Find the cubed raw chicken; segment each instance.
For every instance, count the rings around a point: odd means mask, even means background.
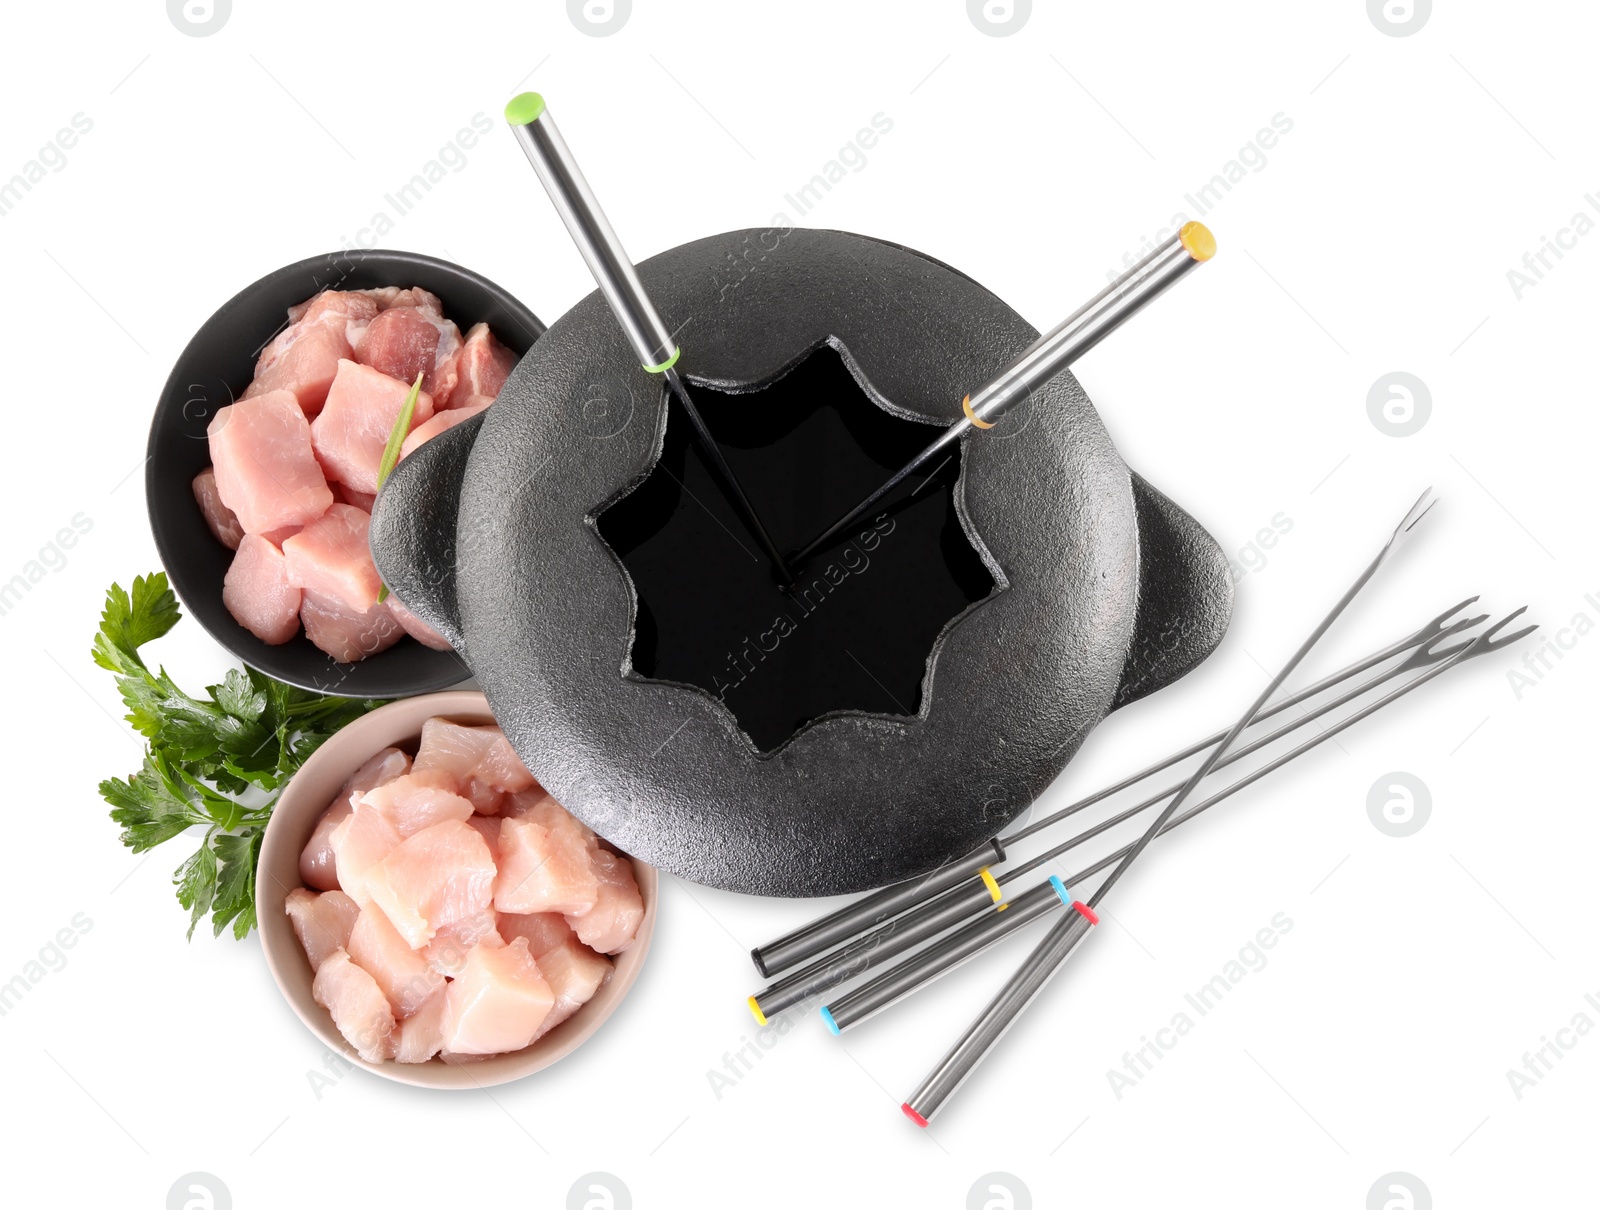
[[[500,948],[480,946],[473,948],[460,975],[448,985],[443,1031],[445,1051],[458,1054],[494,1054],[522,1049],[534,1039],[554,1005],[554,995],[528,950],[526,940],[521,939]]]
[[[364,907],[371,902],[369,883],[381,861],[400,845],[402,839],[396,829],[380,811],[363,806],[357,798],[350,814],[334,828],[329,841],[335,855],[335,866],[339,887],[360,905]]]
[[[377,476],[385,444],[412,386],[352,360],[341,360],[324,407],[310,427],[315,453],[328,479],[339,482],[356,491],[371,494],[378,490]],[[435,411],[431,395],[425,390],[418,395],[411,422],[411,428],[429,419]]]
[[[464,405],[474,396],[497,397],[518,359],[494,337],[487,324],[479,322],[470,329],[457,359],[458,378],[445,406],[456,406],[449,401],[457,400]]]
[[[592,998],[610,975],[613,968],[610,960],[570,937],[536,959],[538,968],[553,993],[554,1001],[551,1011],[541,1025],[540,1034],[545,1033],[567,1019]]]
[[[393,747],[379,751],[346,780],[301,853],[301,878],[325,892],[295,888],[284,905],[315,973],[314,995],[332,1014],[343,1035],[370,1061],[425,1062],[437,1055],[457,1061],[521,1049],[577,1012],[602,987],[614,968],[610,957],[633,943],[645,911],[630,862],[614,853],[530,778],[495,726],[467,727],[438,717],[425,722],[416,759]],[[524,784],[506,791],[486,778]]]
[[[444,975],[455,977],[459,975],[471,950],[478,945],[497,947],[506,944],[496,928],[496,916],[491,910],[440,928],[428,943],[418,951],[433,969]]]
[[[543,804],[550,796],[538,783],[527,789],[511,793],[502,807],[501,813],[506,816],[518,818],[526,816],[535,808]]]
[[[594,848],[590,853],[590,861],[598,882],[598,893],[594,906],[580,915],[568,915],[568,921],[580,941],[600,953],[615,954],[627,949],[633,940],[645,911],[630,862],[604,849]]]
[[[373,977],[350,959],[349,955],[341,948],[329,955],[317,970],[312,987],[314,1001],[329,1011],[340,1033],[365,1061],[376,1063],[392,1056],[395,1038],[396,1023],[387,998]]]
[[[404,1063],[424,1063],[440,1052],[444,1044],[443,1023],[446,1006],[446,989],[440,988],[414,1014],[401,1022],[395,1060]]]
[[[508,792],[530,789],[535,783],[533,777],[523,765],[498,727],[492,726],[468,727],[437,717],[425,721],[414,767],[419,770],[440,769],[460,780],[475,776],[496,789]]]
[[[366,762],[346,780],[335,800],[348,802],[350,795],[365,792],[388,783],[410,772],[412,765],[411,757],[399,748],[389,747],[381,750]]]
[[[479,778],[470,776],[463,782],[457,781],[458,791],[473,803],[475,811],[480,815],[494,816],[498,814],[511,800],[511,796],[495,788]]]
[[[452,650],[451,644],[447,639],[418,618],[391,592],[385,602],[395,620],[409,635],[425,645],[438,650]]]
[[[364,612],[353,612],[338,598],[304,590],[302,599],[301,622],[310,641],[335,660],[348,663],[363,659],[387,649],[404,637],[404,632],[384,603],[377,603]]]
[[[293,394],[274,390],[220,409],[207,428],[208,440],[219,498],[235,514],[245,533],[265,534],[285,527],[306,525],[324,514],[334,501],[313,449],[311,428]]]
[[[341,792],[319,820],[299,859],[299,871],[302,879],[307,885],[323,891],[339,890],[335,854],[332,843],[333,831],[352,813],[351,794]]]
[[[439,929],[487,911],[491,902],[496,870],[494,858],[480,833],[459,820],[446,820],[407,837],[367,874],[366,887],[369,894],[412,948],[425,946]],[[362,815],[364,808],[358,804],[352,820]]]
[[[285,901],[285,911],[314,971],[318,970],[325,959],[334,952],[347,947],[360,908],[349,896],[337,890],[330,890],[319,894],[297,887],[289,891]]]
[[[291,581],[285,556],[272,542],[254,534],[245,534],[225,575],[222,596],[225,606],[236,621],[265,643],[277,646],[295,637],[300,628],[299,613],[302,601],[302,590]]]
[[[300,589],[337,600],[353,613],[364,613],[376,604],[383,585],[374,565],[368,544],[370,514],[347,504],[330,504],[325,514],[285,541],[283,551],[289,580]]]
[[[192,491],[209,529],[222,544],[233,550],[237,550],[244,533],[243,528],[234,512],[223,504],[216,485],[215,469],[208,466],[192,482]]]
[[[352,797],[385,784],[409,772],[411,765],[411,756],[396,748],[390,747],[382,750],[371,758],[349,777],[319,821],[301,855],[299,865],[302,881],[321,890],[338,889],[337,872],[331,838],[333,830],[352,812]]]
[[[503,818],[499,839],[499,870],[494,886],[494,904],[498,912],[515,913],[557,912],[576,917],[590,911],[598,900],[599,882],[590,860],[590,847],[578,830],[564,826],[547,814],[541,819],[533,812],[521,818]]]
[[[501,821],[499,816],[475,814],[472,818],[466,821],[471,826],[483,837],[491,852],[498,862],[498,846]]]
[[[427,421],[413,429],[403,442],[400,454],[402,460],[423,444],[458,424],[483,411],[494,401],[490,398],[481,396],[469,396],[467,402],[458,407],[452,407],[438,412]]]
[[[377,907],[370,904],[362,908],[350,932],[346,949],[351,959],[373,977],[385,994],[397,1019],[413,1014],[436,992],[444,986],[444,977],[430,966],[421,953],[411,948]]]
[[[437,771],[409,772],[363,794],[360,803],[383,813],[403,839],[449,818],[465,822],[474,816],[473,803],[452,791],[453,781]]]
[[[414,382],[420,372],[423,376],[422,389],[431,393],[435,390],[434,373],[440,340],[440,328],[415,307],[395,307],[382,312],[367,326],[355,351],[355,360],[390,377],[408,383]]]
[[[528,940],[530,953],[537,959],[575,937],[573,931],[563,915],[557,912],[540,912],[527,914],[497,913],[497,932],[508,942],[520,936]]]

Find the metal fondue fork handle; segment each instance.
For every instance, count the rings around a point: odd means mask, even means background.
[[[1004,414],[1066,368],[1193,269],[1216,254],[1216,242],[1210,231],[1200,222],[1190,222],[1024,351],[989,381],[963,400],[964,417],[947,428],[941,435],[856,506],[799,550],[790,561],[799,568],[883,500],[893,489],[971,431],[991,429]]]
[[[645,371],[662,376],[684,409],[705,452],[729,496],[787,587],[795,578],[724,457],[675,367],[682,351],[651,302],[632,263],[556,125],[541,94],[528,92],[511,99],[504,114],[517,140],[534,169]]]
[[[1287,678],[1378,571],[1408,540],[1435,502],[1431,488],[1416,501],[1379,552],[1191,776],[1179,792],[1121,858],[1087,904],[1072,904],[1076,910],[1052,927],[1028,958],[902,1107],[904,1114],[923,1128],[975,1070],[1066,961],[1098,921],[1095,909],[1155,837]]]

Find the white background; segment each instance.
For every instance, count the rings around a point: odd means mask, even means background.
[[[1233,629],[1212,661],[1179,685],[1104,722],[1045,801],[1059,805],[1227,721],[1256,693],[1428,483],[1443,495],[1427,529],[1316,657],[1328,670],[1474,592],[1498,612],[1527,602],[1548,634],[1600,613],[1594,534],[1594,319],[1600,235],[1585,235],[1519,300],[1506,273],[1583,211],[1600,182],[1593,132],[1593,5],[1445,3],[1410,37],[1380,33],[1360,0],[1289,4],[1041,4],[1011,37],[980,33],[960,1],[637,4],[612,37],[582,33],[560,3],[352,4],[241,0],[216,34],[186,37],[157,0],[7,7],[0,180],[23,167],[78,112],[93,128],[0,222],[9,423],[0,581],[22,572],[78,513],[93,527],[1,620],[9,790],[1,982],[82,912],[93,927],[0,1023],[8,1059],[7,1187],[11,1203],[160,1206],[180,1174],[209,1172],[239,1206],[418,1204],[432,1198],[558,1208],[577,1176],[604,1170],[647,1206],[963,1206],[976,1178],[1000,1170],[1037,1205],[1362,1207],[1381,1174],[1412,1173],[1440,1206],[1593,1205],[1600,1035],[1587,1033],[1519,1100],[1505,1074],[1600,998],[1593,924],[1593,678],[1600,640],[1569,629],[1561,659],[1516,690],[1520,650],[1461,670],[1158,846],[1111,900],[1111,919],[929,1132],[916,1131],[895,1108],[1023,954],[1020,941],[839,1041],[798,1009],[772,1030],[759,1063],[719,1094],[708,1074],[757,1035],[743,1000],[758,984],[744,952],[818,910],[666,882],[655,951],[631,1000],[590,1046],[542,1076],[486,1094],[425,1095],[358,1072],[315,1092],[323,1052],[273,990],[255,940],[188,943],[168,880],[184,841],[141,861],[120,847],[94,783],[136,769],[140,750],[87,651],[105,585],[156,567],[140,492],[144,434],[167,371],[194,330],[236,289],[282,264],[352,243],[396,190],[480,111],[497,126],[381,243],[445,256],[490,275],[552,321],[592,287],[497,114],[518,89],[542,89],[634,256],[795,211],[784,201],[879,112],[894,127],[802,223],[884,236],[959,266],[1045,327],[1077,305],[1280,113],[1294,125],[1205,217],[1222,243],[1217,260],[1087,358],[1078,371],[1125,458],[1238,554],[1281,512],[1293,526],[1241,580]],[[1106,1077],[1280,911],[1294,924],[1256,970],[1119,1099]],[[1368,788],[1394,770],[1423,779],[1433,815],[1411,838],[1386,837],[1367,817]],[[1427,383],[1433,413],[1415,436],[1388,436],[1367,417],[1368,387],[1394,369]],[[181,682],[199,687],[229,661],[189,620],[157,652]]]

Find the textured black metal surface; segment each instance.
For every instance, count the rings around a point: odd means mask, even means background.
[[[1233,585],[1225,555],[1210,534],[1185,512],[1136,473],[1131,471],[1140,541],[1138,622],[1112,708],[1122,707],[1175,681],[1203,661],[1222,640],[1231,619]]]
[[[701,686],[716,695],[759,749],[770,752],[811,720],[843,709],[913,716],[919,707],[929,652],[950,621],[994,590],[994,580],[963,532],[952,492],[960,471],[960,456],[949,457],[837,542],[795,569],[799,582],[792,593],[775,593],[773,572],[717,481],[680,409],[671,406],[662,455],[643,484],[598,516],[598,531],[625,565],[637,595],[631,666],[642,677]],[[824,346],[760,392],[732,395],[697,386],[690,388],[730,467],[776,541],[792,549],[817,530],[817,517],[838,516],[926,446],[938,429],[888,413],[865,396],[836,350]]]
[[[722,706],[702,690],[640,679],[627,672],[634,603],[632,586],[591,519],[648,473],[661,448],[665,407],[596,294],[561,319],[533,348],[484,420],[467,459],[457,531],[460,631],[500,722],[542,783],[590,825],[641,858],[702,883],[757,893],[807,895],[859,890],[913,875],[965,852],[1000,828],[1047,786],[1122,691],[1142,602],[1158,616],[1188,599],[1222,616],[1186,633],[1221,637],[1227,595],[1171,593],[1141,579],[1141,565],[1172,567],[1182,577],[1227,575],[1219,551],[1181,512],[1143,500],[1072,375],[1058,376],[1013,428],[970,443],[956,495],[963,527],[1003,590],[959,616],[934,646],[916,719],[846,712],[818,719],[768,756],[759,755]],[[1037,333],[994,296],[954,271],[889,244],[836,232],[734,232],[680,247],[640,265],[642,278],[685,346],[683,368],[694,379],[737,394],[773,380],[824,341],[834,344],[879,407],[945,424],[959,415],[959,398],[1033,340]],[[388,545],[391,508],[424,518],[423,493],[447,493],[460,450],[434,442],[404,462],[386,487],[373,537],[380,568],[422,616],[445,629],[449,604]],[[1202,640],[1134,662],[1140,693],[1191,666],[1204,652]],[[1146,502],[1158,532],[1139,549]],[[411,550],[428,548],[426,532],[410,531]]]
[[[380,576],[405,606],[449,641],[458,656],[467,659],[456,596],[456,577],[459,497],[469,455],[486,413],[479,413],[425,443],[400,463],[380,495],[403,497],[394,507],[375,507],[368,538]]]

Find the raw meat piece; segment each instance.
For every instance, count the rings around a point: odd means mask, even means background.
[[[371,902],[369,883],[383,859],[399,846],[402,838],[385,816],[377,810],[365,807],[356,798],[351,814],[334,828],[330,840],[335,856],[335,867],[340,888],[364,908]]]
[[[368,324],[355,351],[355,360],[390,377],[411,384],[419,374],[423,375],[422,389],[431,392],[434,388],[433,377],[440,337],[440,329],[415,307],[396,307],[384,311]]]
[[[551,796],[537,783],[528,789],[515,792],[509,795],[509,801],[503,805],[501,813],[506,816],[519,818],[524,817]]]
[[[342,360],[327,396],[327,402],[311,426],[311,435],[316,454],[329,480],[335,480],[359,492],[371,494],[378,492],[377,475],[386,441],[410,391],[410,385],[351,360]],[[430,393],[420,392],[412,416],[411,428],[429,419],[435,410]]]
[[[399,844],[368,875],[366,890],[413,949],[427,944],[438,930],[486,911],[491,901],[495,875],[495,861],[480,833],[458,820],[447,820],[419,831]],[[358,804],[353,820],[365,810]]]
[[[321,516],[334,501],[312,447],[311,428],[293,394],[276,390],[221,408],[208,426],[208,439],[219,498],[236,516],[245,533],[263,534],[289,526],[305,525]]]
[[[321,890],[338,889],[337,871],[331,841],[332,832],[352,811],[352,797],[385,784],[409,772],[412,758],[401,750],[390,747],[382,750],[367,761],[348,778],[316,826],[300,857],[299,869],[302,879],[309,885]]]
[[[459,400],[464,406],[472,396],[497,397],[518,358],[494,337],[487,324],[479,323],[470,328],[456,361],[458,378],[444,406],[456,406],[448,401]]]
[[[555,912],[541,912],[529,914],[498,913],[497,918],[497,931],[508,942],[520,936],[528,941],[530,953],[537,959],[574,938],[573,930],[562,914]]]
[[[337,371],[338,362],[353,355],[344,322],[296,323],[282,332],[266,347],[258,361],[253,380],[240,398],[249,399],[280,390],[291,393],[307,418],[314,417],[322,408]]]
[[[427,307],[441,314],[443,310],[442,302],[437,296],[426,290],[419,287],[403,288],[391,286],[362,290],[359,293],[373,300],[380,311],[396,307]]]
[[[404,1063],[425,1063],[443,1048],[443,1021],[446,1004],[446,990],[440,987],[415,1013],[400,1024],[395,1060]]]
[[[363,794],[360,800],[363,805],[381,811],[403,839],[444,820],[453,819],[465,822],[474,816],[473,803],[452,791],[453,782],[438,771],[425,771],[405,774]]]
[[[344,784],[334,802],[348,801],[350,795],[365,792],[392,781],[410,772],[412,763],[409,755],[397,748],[391,747],[381,750],[361,766]]]
[[[289,309],[291,323],[320,324],[344,327],[348,336],[352,325],[366,325],[377,315],[379,308],[377,301],[364,291],[343,291],[325,290],[306,302]],[[353,335],[348,337],[353,347],[357,339]]]
[[[301,621],[311,642],[335,660],[348,663],[363,659],[387,649],[404,637],[404,632],[387,608],[386,603],[380,603],[361,613],[353,612],[337,598],[325,596],[308,589],[303,592]]]
[[[400,602],[397,596],[391,592],[385,602],[396,622],[412,637],[427,646],[439,650],[453,650],[447,639],[418,618]]]
[[[511,792],[532,788],[535,782],[497,726],[466,727],[435,716],[425,721],[414,768],[419,769],[439,768],[459,779],[476,776],[496,789]]]
[[[466,402],[459,406],[436,412],[432,418],[413,429],[403,442],[400,455],[402,460],[423,444],[472,416],[484,410],[494,401],[490,398],[481,396],[468,396]]]
[[[538,969],[550,987],[554,997],[553,1007],[541,1025],[540,1034],[547,1032],[573,1015],[584,1004],[588,1002],[611,974],[612,962],[571,937],[537,958]]]
[[[332,835],[337,826],[352,813],[351,795],[342,791],[319,820],[299,859],[299,871],[303,881],[308,885],[322,891],[340,890],[337,874],[336,860],[332,842]]]
[[[383,586],[372,560],[368,543],[371,514],[347,504],[331,504],[325,514],[285,541],[283,550],[289,580],[298,588],[326,597],[337,598],[350,612],[363,613],[378,603],[378,596]]]
[[[370,514],[375,504],[376,496],[368,493],[358,492],[341,483],[331,483],[330,487],[338,501],[362,509]]]
[[[569,915],[568,920],[579,940],[600,953],[615,954],[624,951],[632,942],[645,912],[631,865],[626,859],[596,847],[590,854],[590,861],[598,881],[598,894],[594,906],[580,915]]]
[[[244,533],[236,515],[222,501],[217,489],[214,468],[207,466],[192,482],[192,492],[201,509],[208,527],[216,538],[230,549],[237,550]]]
[[[463,796],[473,803],[475,811],[480,815],[494,816],[498,814],[502,808],[511,801],[511,796],[491,786],[477,777],[468,777],[464,783],[458,783],[458,790]]]
[[[433,970],[454,978],[460,974],[472,949],[479,945],[498,947],[505,944],[496,927],[496,918],[492,911],[485,912],[454,923],[439,930],[425,947],[418,951]]]
[[[498,859],[498,852],[499,832],[501,821],[497,816],[475,815],[466,822],[471,826],[483,837],[491,852]]]
[[[360,910],[345,947],[351,959],[374,978],[388,999],[396,1017],[402,1018],[415,1012],[444,985],[444,978],[429,965],[422,955],[410,947],[380,910],[370,904]]]
[[[302,888],[293,888],[285,900],[285,910],[300,941],[314,972],[319,969],[324,960],[335,951],[346,947],[361,908],[349,897],[336,889],[317,894]]]
[[[492,1054],[522,1049],[533,1040],[554,1004],[554,995],[528,950],[526,940],[521,939],[500,948],[477,946],[470,952],[461,975],[449,984],[443,1029],[446,1051],[461,1054]]]
[[[560,912],[575,918],[595,907],[600,887],[590,860],[589,848],[577,831],[559,826],[553,830],[535,817],[536,812],[522,818],[503,818],[499,840],[499,871],[493,888],[496,911],[511,913]]]
[[[225,577],[222,596],[225,606],[236,621],[266,644],[279,645],[292,639],[299,632],[299,613],[302,595],[300,588],[290,581],[287,562],[282,552],[268,540],[253,534],[244,534]]]
[[[591,853],[597,848],[599,842],[595,833],[569,813],[553,797],[545,794],[529,808],[525,817],[541,824],[554,834],[568,838],[573,846],[581,846]]]
[[[445,406],[445,402],[452,398],[458,381],[457,365],[463,341],[460,331],[454,322],[444,317],[438,307],[419,304],[416,313],[435,325],[440,334],[433,369],[424,380],[423,388],[432,394],[436,410]]]
[[[387,999],[373,977],[350,959],[341,947],[327,957],[317,971],[312,988],[314,1001],[328,1010],[341,1035],[367,1062],[376,1063],[392,1056],[396,1023]]]

